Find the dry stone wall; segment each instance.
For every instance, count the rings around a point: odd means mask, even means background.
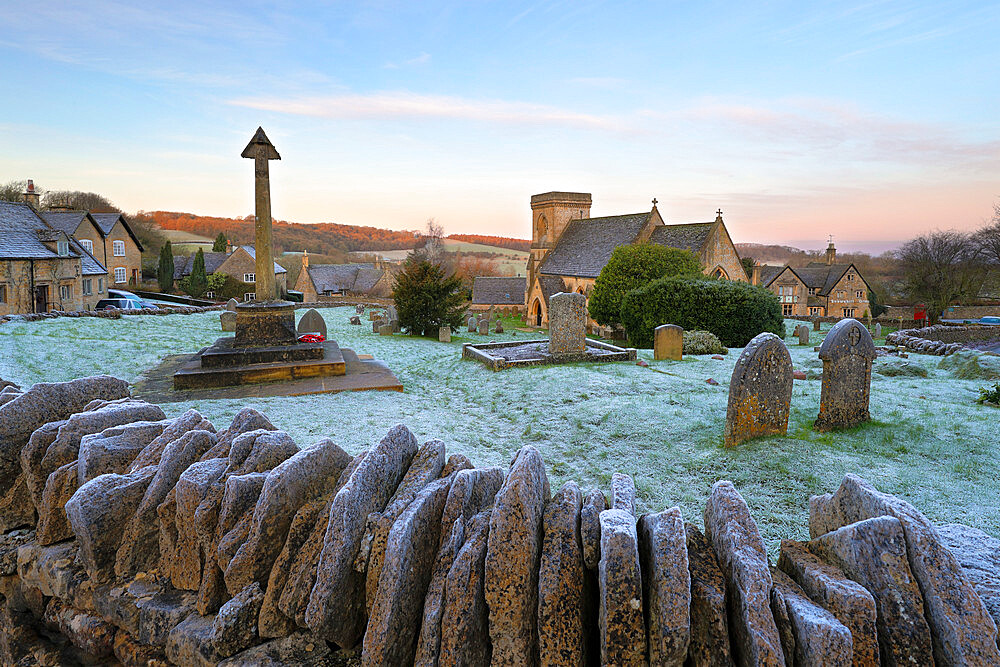
[[[0,662],[4,665],[338,665],[880,665],[1000,665],[996,623],[1000,616],[1000,541],[964,525],[934,526],[914,507],[849,474],[835,492],[810,499],[809,542],[784,541],[773,564],[749,508],[732,482],[720,481],[711,488],[700,529],[676,507],[638,516],[635,485],[627,475],[613,474],[609,488],[581,490],[574,482],[550,490],[542,454],[528,445],[516,453],[508,469],[478,468],[437,439],[421,444],[405,426],[397,426],[368,451],[352,457],[327,438],[301,448],[262,414],[245,408],[221,431],[194,410],[168,420],[157,406],[130,398],[125,382],[102,376],[23,390],[0,381],[0,462],[4,467],[0,513]]]
[[[902,346],[914,352],[940,356],[946,356],[965,349],[969,343],[1000,340],[1000,326],[985,325],[981,326],[956,326],[939,324],[917,329],[904,329],[893,332],[886,336],[886,344]]]

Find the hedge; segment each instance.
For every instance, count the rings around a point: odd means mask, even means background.
[[[780,303],[776,295],[766,289],[741,282],[698,278],[672,277],[658,280],[626,294],[622,301],[621,316],[629,339],[635,347],[650,348],[653,343],[653,331],[657,326],[668,323],[680,326],[686,330],[703,330],[713,332],[727,347],[743,347],[755,336],[763,332],[771,332],[783,337],[784,327]]]

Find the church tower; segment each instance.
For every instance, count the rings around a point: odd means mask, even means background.
[[[549,192],[531,196],[532,222],[532,240],[527,269],[527,283],[529,292],[534,282],[537,268],[546,255],[556,244],[565,229],[572,220],[589,218],[592,199],[591,193]]]

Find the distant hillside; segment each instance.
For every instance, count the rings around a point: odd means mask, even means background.
[[[333,255],[347,251],[366,251],[400,249],[410,249],[424,245],[424,239],[412,232],[330,223],[302,224],[275,220],[272,229],[275,252],[307,250],[311,253]],[[163,230],[178,230],[213,240],[221,231],[233,244],[252,244],[254,240],[254,216],[243,218],[222,218],[175,212],[154,211],[140,213]]]
[[[735,245],[741,257],[750,257],[763,264],[783,265],[787,263],[795,263],[793,260],[806,258],[807,252],[794,247],[782,245],[770,245],[755,243],[737,243]]]
[[[527,240],[505,237],[481,235],[469,234],[451,234],[446,238],[456,240],[508,249],[526,252],[530,250],[531,241]]]

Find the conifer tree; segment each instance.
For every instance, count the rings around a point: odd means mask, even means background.
[[[171,293],[173,286],[173,279],[175,268],[173,259],[171,243],[168,239],[161,248],[157,275],[160,291],[164,293]]]

